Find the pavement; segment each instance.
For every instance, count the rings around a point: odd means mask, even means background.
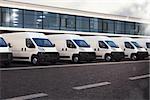
[[[18,67],[13,66],[9,68],[0,68],[0,78],[1,76],[0,83],[1,91],[0,95],[2,100],[26,100],[24,99],[33,100],[149,100],[149,94],[150,64],[150,60],[144,60],[140,61],[133,61],[113,62],[109,62],[81,64],[63,64],[44,66],[32,66],[29,64],[22,64],[15,65]]]

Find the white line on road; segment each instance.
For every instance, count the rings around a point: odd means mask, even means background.
[[[130,76],[129,80],[136,80],[146,78],[150,77],[150,74],[146,75],[144,75],[131,77]]]
[[[112,84],[109,82],[102,82],[100,83],[90,84],[86,85],[73,87],[73,89],[77,90],[81,90],[86,89],[98,87],[108,85]]]
[[[103,62],[93,63],[79,64],[74,64],[60,65],[56,65],[42,66],[35,66],[21,67],[6,68],[0,68],[0,71],[4,71],[15,70],[23,70],[38,69],[53,68],[61,68],[76,67],[87,66],[102,65],[109,65],[122,64],[126,64],[139,63],[146,62],[150,62],[150,60],[143,60],[141,61],[129,61],[115,62]]]
[[[29,100],[37,98],[46,97],[48,96],[48,94],[42,93],[38,93],[36,94],[27,95],[25,96],[15,97],[7,99],[4,100]]]

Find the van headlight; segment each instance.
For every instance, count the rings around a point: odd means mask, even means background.
[[[45,52],[44,48],[38,47],[39,51],[44,52]]]

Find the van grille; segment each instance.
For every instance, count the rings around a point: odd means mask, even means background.
[[[44,62],[48,63],[56,61],[60,60],[59,59],[59,53],[57,52],[40,52],[37,54],[40,60],[40,62]]]
[[[11,61],[12,59],[12,53],[0,53],[0,61]]]
[[[119,60],[123,59],[125,55],[124,56],[124,52],[112,52],[111,55],[113,59]]]
[[[79,55],[80,60],[83,61],[90,61],[93,60],[91,61],[96,60],[96,56],[95,52],[80,52]]]

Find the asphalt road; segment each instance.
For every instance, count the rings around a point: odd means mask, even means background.
[[[147,61],[133,61],[127,62],[129,61],[120,62],[116,63],[116,62],[105,63],[105,62],[101,63],[79,64],[71,65],[73,64],[61,65],[39,66],[29,67],[31,66],[26,67],[18,68],[20,67],[14,68],[6,68],[0,69],[0,74],[1,80],[0,78],[1,99],[3,99],[17,97],[34,94],[41,95],[37,93],[41,93],[48,94],[44,97],[32,99],[33,100],[149,100],[149,82],[150,76],[149,78],[150,73],[149,68],[150,70],[150,60],[145,60]]]

